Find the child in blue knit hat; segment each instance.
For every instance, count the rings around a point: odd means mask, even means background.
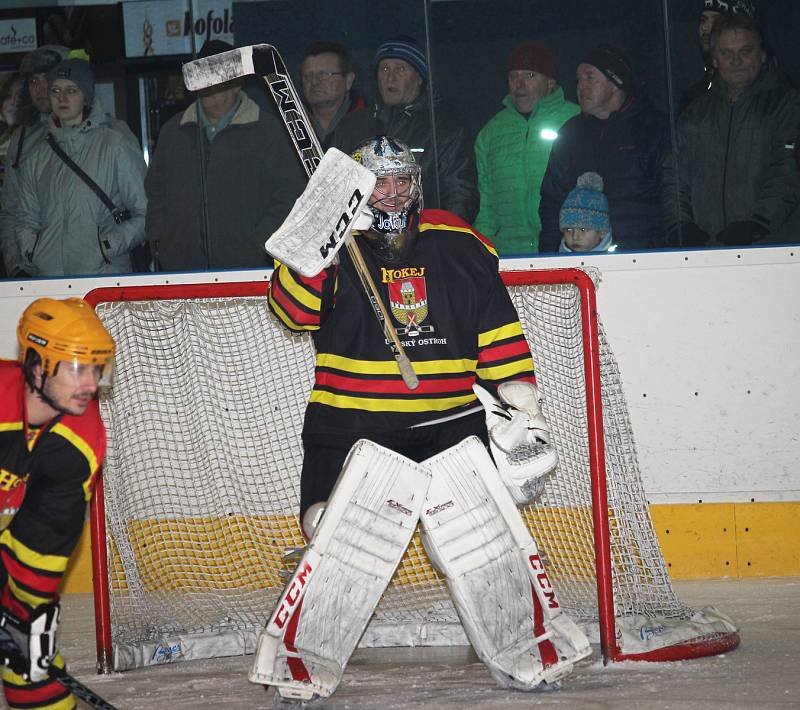
[[[559,225],[563,236],[559,251],[563,253],[577,252],[612,251],[616,248],[612,241],[612,232],[609,217],[609,210],[607,198],[603,193],[603,178],[595,172],[587,172],[578,177],[576,187],[572,189],[563,203],[559,217]]]

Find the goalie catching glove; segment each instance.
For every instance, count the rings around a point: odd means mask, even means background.
[[[18,670],[12,663],[12,670],[22,675],[25,680],[32,682],[42,681],[49,677],[49,669],[56,654],[55,637],[61,609],[57,603],[40,605],[34,612],[29,623],[18,619],[5,609],[0,610],[0,636],[7,635],[16,645],[19,653],[18,660],[24,663]]]
[[[501,478],[517,505],[530,503],[542,494],[544,486],[544,476],[557,466],[557,453],[551,442],[550,428],[540,409],[538,391],[534,384],[522,381],[511,381],[500,384],[498,388],[499,400],[480,385],[473,385],[473,389],[485,408],[491,453]]]

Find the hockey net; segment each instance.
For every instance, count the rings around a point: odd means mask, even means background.
[[[271,315],[266,304],[265,282],[101,289],[87,295],[118,345],[115,387],[101,397],[101,410],[109,434],[102,479],[92,506],[93,545],[99,671],[121,670],[179,660],[250,653],[294,565],[286,552],[303,544],[297,521],[302,419],[313,379],[314,351],[309,337],[288,334]],[[642,484],[618,367],[598,322],[592,281],[582,270],[560,269],[503,273],[529,342],[560,462],[541,499],[522,511],[544,558],[563,607],[586,628],[607,659],[669,660],[714,654],[736,647],[739,638],[732,624],[712,607],[696,612],[676,598],[654,531]],[[416,535],[362,640],[362,646],[467,644],[442,578],[431,567]]]

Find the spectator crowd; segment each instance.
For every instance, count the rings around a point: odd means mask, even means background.
[[[637,71],[623,49],[606,43],[587,48],[574,68],[577,103],[570,102],[558,82],[559,68],[553,47],[527,40],[509,50],[504,67],[508,91],[498,112],[480,129],[474,143],[451,108],[430,89],[430,59],[414,37],[399,35],[377,46],[372,67],[378,92],[373,103],[358,91],[356,69],[346,46],[333,41],[313,41],[297,69],[308,113],[323,150],[333,146],[349,153],[373,134],[388,134],[408,144],[421,167],[425,206],[449,210],[490,238],[501,256],[658,248],[755,245],[796,241],[800,228],[800,180],[795,139],[800,125],[800,94],[778,70],[749,0],[698,0],[698,41],[704,71],[683,95],[672,135],[668,118],[656,108],[637,80]],[[95,77],[87,56],[50,44],[30,52],[0,87],[0,150],[5,166],[0,193],[0,247],[2,274],[12,278],[270,266],[263,242],[282,222],[305,186],[305,176],[281,121],[239,79],[206,89],[162,127],[148,167],[138,142],[126,124],[110,116],[95,95]],[[233,48],[218,39],[203,45],[201,58]]]

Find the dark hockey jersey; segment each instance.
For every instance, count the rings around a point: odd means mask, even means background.
[[[21,619],[27,620],[34,608],[55,598],[70,556],[82,532],[87,502],[90,498],[94,479],[105,454],[106,436],[97,401],[93,400],[82,416],[58,416],[39,429],[28,428],[24,409],[24,376],[16,362],[0,361],[0,510],[0,604]]]
[[[304,432],[389,431],[429,422],[473,409],[478,401],[471,388],[476,380],[492,389],[502,380],[534,378],[532,357],[511,299],[499,276],[497,253],[489,241],[446,210],[423,210],[418,237],[413,249],[398,263],[384,261],[365,243],[361,250],[420,383],[418,388],[410,391],[403,382],[383,331],[346,250],[340,250],[340,263],[311,278],[303,277],[280,264],[272,276],[269,304],[275,314],[289,329],[311,331],[317,354],[314,384],[306,414]]]

